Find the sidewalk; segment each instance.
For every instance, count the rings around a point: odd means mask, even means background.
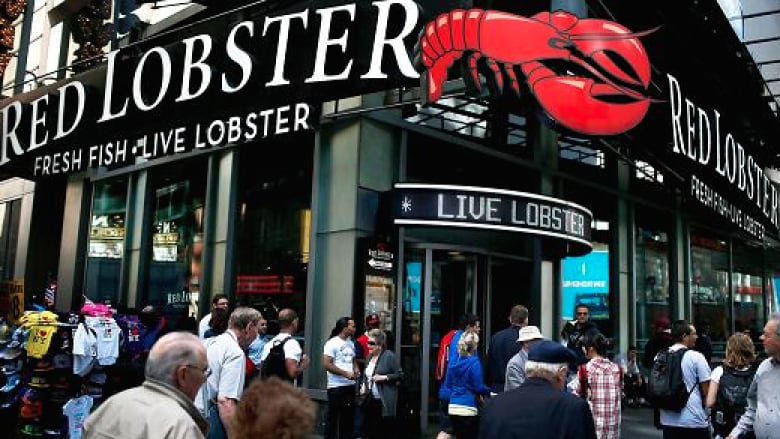
[[[653,426],[653,410],[650,408],[626,408],[622,410],[621,437],[633,439],[657,439],[662,438],[662,433]]]

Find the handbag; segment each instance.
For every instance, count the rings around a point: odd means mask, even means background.
[[[357,405],[362,406],[367,400],[371,398],[372,390],[374,384],[373,375],[376,374],[376,368],[381,358],[381,353],[380,356],[376,361],[376,364],[373,370],[371,377],[366,374],[361,374],[359,378],[356,381],[356,395],[355,397]]]

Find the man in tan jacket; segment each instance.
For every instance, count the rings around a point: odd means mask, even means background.
[[[110,398],[89,416],[84,426],[84,439],[144,439],[152,437],[175,439],[203,439],[208,432],[208,424],[193,404],[193,400],[209,374],[205,349],[197,337],[188,333],[176,332],[165,335],[156,342],[150,351],[145,370],[146,381],[140,386],[120,393]]]

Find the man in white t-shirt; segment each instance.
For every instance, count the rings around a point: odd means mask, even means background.
[[[229,301],[226,295],[222,294],[216,294],[212,299],[212,309],[219,308],[227,310],[229,305]],[[201,340],[205,339],[205,332],[209,329],[209,325],[211,320],[211,312],[202,318],[199,323],[198,328],[198,335]]]
[[[210,425],[208,439],[224,439],[230,436],[230,423],[243,392],[245,380],[246,366],[246,358],[244,352],[251,343],[257,336],[258,324],[262,317],[259,311],[246,307],[241,307],[236,309],[231,313],[228,324],[228,329],[221,335],[207,339],[204,343],[206,351],[209,368],[212,372],[198,393],[195,403],[199,410],[207,416]]]
[[[323,351],[323,363],[327,373],[328,412],[324,437],[328,439],[351,439],[354,425],[355,397],[355,379],[359,373],[354,342],[351,338],[355,333],[355,321],[350,317],[342,317],[337,322],[331,333],[331,338],[325,343]]]
[[[280,328],[280,333],[275,336],[265,344],[260,360],[261,364],[267,358],[272,347],[279,341],[284,343],[283,347],[285,354],[286,368],[291,382],[309,365],[309,360],[306,355],[302,353],[302,349],[298,341],[292,337],[298,330],[299,326],[299,319],[297,313],[291,309],[287,308],[281,310],[278,315],[278,321]],[[292,338],[287,342],[283,341],[288,338]]]
[[[688,349],[683,356],[681,364],[683,379],[690,393],[686,406],[680,411],[660,410],[660,419],[663,429],[663,439],[710,439],[709,419],[704,407],[705,396],[708,391],[711,372],[709,365],[702,354],[692,349],[695,344],[697,336],[696,328],[684,320],[679,320],[673,323],[671,332],[674,343],[669,349],[675,351],[684,348]]]

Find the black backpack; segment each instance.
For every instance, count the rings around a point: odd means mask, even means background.
[[[692,391],[688,391],[684,379],[681,365],[683,357],[687,349],[683,348],[673,352],[669,349],[661,350],[655,357],[648,381],[647,396],[648,401],[656,408],[675,411],[680,411],[685,407]]]
[[[756,371],[755,367],[742,371],[723,366],[723,374],[719,383],[717,397],[712,417],[715,432],[724,437],[728,435],[736,425],[739,419],[744,412],[747,404],[747,394],[753,379]]]
[[[283,339],[279,339],[272,342],[273,343],[267,356],[262,362],[260,369],[260,375],[262,379],[267,379],[268,377],[275,376],[285,381],[291,382],[294,380],[287,373],[286,361],[284,349],[284,345],[293,338],[290,336]]]

